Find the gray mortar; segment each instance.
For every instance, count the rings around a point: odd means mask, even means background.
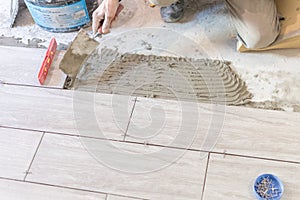
[[[69,88],[87,91],[95,91],[101,93],[108,93],[156,98],[213,103],[224,103],[228,105],[241,105],[249,103],[253,95],[247,90],[247,86],[231,68],[228,63],[217,60],[203,59],[196,59],[150,55],[128,54],[120,55],[115,50],[103,49],[94,52],[84,63],[83,66],[77,76],[73,86]]]
[[[48,48],[45,46],[41,44],[45,42],[45,40],[44,39],[34,38],[26,41],[28,41],[27,44],[22,42],[22,38],[9,37],[1,36],[0,37],[0,45],[5,46],[23,47],[30,48]],[[59,43],[57,47],[57,50],[65,50],[69,47],[68,46],[67,44]]]
[[[28,40],[28,44],[23,43],[21,38],[10,37],[0,36],[0,45],[7,46],[25,47],[34,48],[47,48],[44,46],[39,44],[44,42],[44,40],[36,38],[34,38],[30,40]]]
[[[76,37],[67,50],[67,51],[64,55],[64,56],[59,65],[59,67],[67,76],[68,74],[67,81],[67,82],[64,87],[65,88],[72,85],[74,80],[84,61],[91,53],[95,50],[99,43],[88,36],[88,34],[82,29],[81,29]]]

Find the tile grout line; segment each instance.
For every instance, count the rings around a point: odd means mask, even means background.
[[[207,178],[208,169],[209,165],[210,157],[210,153],[208,153],[207,161],[206,166],[204,180],[202,189],[201,200],[203,200],[204,196],[205,189]]]
[[[273,158],[268,158],[255,156],[239,154],[231,153],[227,153],[214,151],[210,151],[192,148],[188,149],[180,147],[173,146],[169,146],[151,143],[147,143],[147,145],[155,147],[162,147],[174,149],[179,150],[186,150],[196,152],[203,152],[207,153],[232,156],[237,157],[241,157],[246,158],[263,160],[276,162],[280,162],[294,164],[300,164],[300,162],[295,161],[285,160]],[[122,142],[130,144],[145,145],[145,143],[138,142],[132,141],[128,141],[113,139],[101,138],[85,136],[79,136],[75,134],[65,133],[50,131],[37,130],[33,129],[21,128],[6,126],[1,125],[0,128],[9,129],[38,132],[41,133],[45,133],[53,135],[58,135],[72,137],[79,137],[93,139],[101,140],[118,142]]]
[[[74,190],[76,191],[87,192],[101,194],[107,194],[108,196],[108,193],[106,193],[95,191],[82,189],[69,187],[57,185],[49,184],[45,183],[41,183],[32,181],[26,181],[18,179],[8,178],[4,177],[0,177],[0,180],[2,180],[18,182],[29,184],[38,185],[40,186],[51,187],[63,189]]]
[[[17,182],[21,182],[24,183],[25,181],[21,179],[12,178],[4,177],[0,177],[0,180],[11,181]]]
[[[108,200],[108,194],[106,194],[105,199],[106,200]]]
[[[2,180],[16,182],[28,184],[38,185],[41,186],[57,188],[71,190],[79,191],[84,192],[99,194],[103,194],[107,196],[108,197],[109,195],[121,197],[125,197],[140,200],[148,200],[150,199],[145,199],[137,197],[124,195],[119,194],[109,193],[92,190],[76,188],[65,186],[50,184],[38,182],[30,181],[24,181],[20,179],[8,178],[4,177],[0,177],[0,180]]]
[[[45,186],[57,188],[72,190],[84,192],[86,192],[98,194],[103,194],[109,196],[109,195],[121,197],[125,197],[139,200],[142,198],[131,196],[118,194],[110,193],[103,192],[94,190],[85,189],[70,187],[61,185],[57,185],[45,183],[32,181],[25,181],[25,183],[29,183],[32,184]],[[145,200],[151,200],[149,199],[142,199]]]
[[[43,139],[46,133],[44,131],[42,135],[42,136],[39,142],[35,152],[28,168],[28,170],[27,170],[24,178],[23,181],[26,181],[26,179],[28,175],[30,172],[30,170],[34,161],[35,158],[41,145]]]
[[[296,165],[300,164],[300,162],[295,161],[291,161],[278,159],[268,158],[253,156],[247,155],[235,154],[231,153],[217,152],[212,151],[209,153],[214,154],[215,154],[227,156],[240,157],[250,159],[264,160],[266,161],[279,162],[293,164],[298,164]]]
[[[14,83],[4,82],[0,82],[0,84],[4,85],[13,86],[22,87],[37,88],[45,89],[58,90],[68,90],[63,88],[63,87],[47,86],[42,86],[27,84]]]
[[[0,125],[0,128],[7,129],[11,129],[23,131],[29,131],[43,133],[44,132],[48,132],[46,131],[38,130],[34,129],[22,128],[15,127],[7,126]],[[56,133],[59,134],[64,134],[62,133]]]
[[[134,102],[131,113],[130,114],[128,122],[124,135],[123,141],[125,141],[127,134],[131,121],[135,108],[135,107],[137,100],[138,97],[135,97]]]

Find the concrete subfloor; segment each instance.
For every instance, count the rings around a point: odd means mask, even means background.
[[[198,58],[209,58],[230,61],[231,65],[247,84],[250,91],[254,96],[252,106],[270,109],[282,109],[288,111],[300,111],[300,100],[298,97],[300,93],[300,53],[299,49],[276,50],[256,53],[240,53],[236,51],[236,45],[235,30],[231,22],[230,16],[222,0],[208,1],[188,0],[188,6],[186,10],[184,18],[178,23],[172,24],[166,24],[160,19],[159,8],[151,8],[147,6],[143,0],[123,0],[124,9],[112,26],[111,33],[102,37],[97,39],[101,43],[99,48],[104,47],[115,48],[122,52],[168,55],[184,56]],[[35,24],[26,9],[22,9],[16,23],[15,27],[11,29],[7,27],[7,15],[10,2],[6,0],[0,0],[3,6],[0,10],[1,19],[0,32],[0,45],[20,45],[21,40],[23,46],[40,47],[46,47],[53,36],[60,43],[62,48],[66,47],[75,37],[76,32],[70,33],[51,33],[44,31]],[[18,43],[10,37],[19,38]],[[91,31],[90,26],[85,29]],[[32,45],[34,40],[36,45]]]

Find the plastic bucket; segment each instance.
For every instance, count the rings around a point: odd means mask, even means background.
[[[85,0],[24,0],[36,24],[42,28],[48,31],[55,32],[69,32],[79,30],[83,26],[89,22],[90,22],[90,18],[88,12]]]

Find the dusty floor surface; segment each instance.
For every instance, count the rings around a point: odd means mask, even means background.
[[[113,26],[111,33],[99,39],[102,47],[114,48],[121,52],[165,55],[178,56],[184,56],[196,58],[205,58],[225,60],[231,62],[232,66],[247,84],[250,92],[254,95],[253,100],[254,102],[251,106],[274,109],[283,109],[289,111],[300,111],[300,99],[298,98],[300,94],[300,53],[299,49],[282,50],[276,50],[258,53],[240,53],[236,51],[236,46],[235,31],[227,10],[223,2],[219,0],[209,1],[188,0],[188,7],[186,11],[184,19],[179,23],[173,24],[166,24],[160,19],[158,7],[154,8],[150,8],[144,4],[144,0],[123,0],[124,9]],[[2,6],[0,9],[0,45],[24,45],[28,44],[32,47],[40,47],[47,46],[51,38],[55,37],[61,45],[61,49],[65,47],[70,43],[77,33],[71,33],[57,34],[44,31],[34,24],[27,10],[23,9],[17,19],[17,23],[13,29],[7,28],[7,16],[9,16],[9,8],[10,1],[4,0],[0,0]],[[17,41],[10,37],[19,38]],[[86,30],[90,30],[89,26]]]

